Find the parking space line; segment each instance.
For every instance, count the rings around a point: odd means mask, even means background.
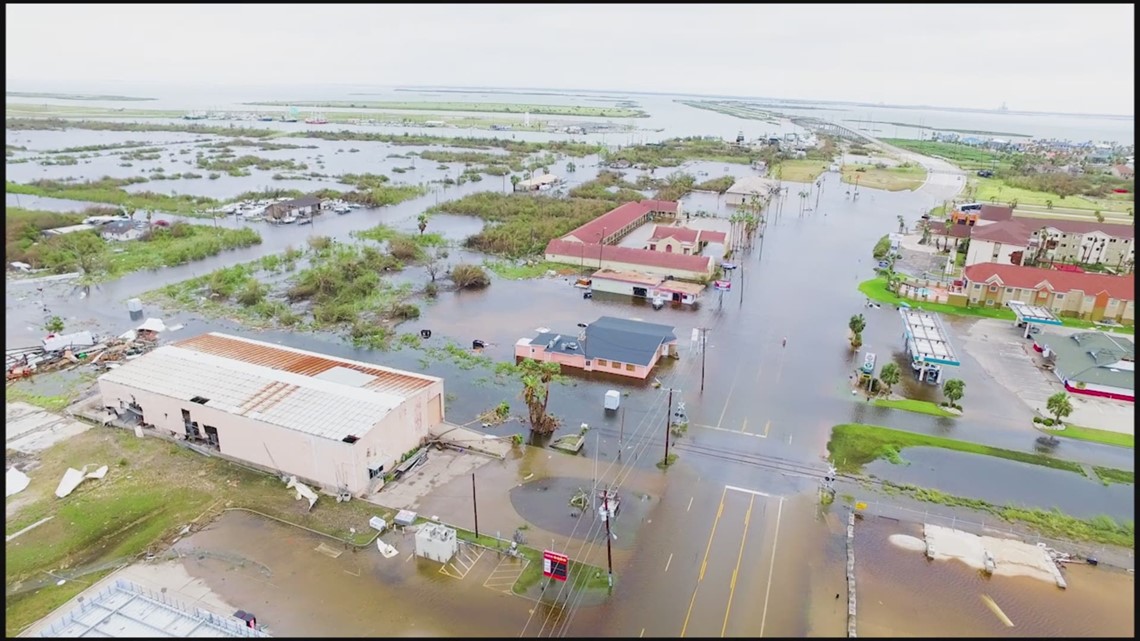
[[[486,550],[476,548],[473,552],[468,546],[461,546],[454,559],[440,568],[440,573],[460,580],[464,579],[478,561]],[[450,566],[451,570],[447,570]]]
[[[499,592],[513,595],[513,587],[531,561],[525,558],[521,560],[508,556],[501,559],[485,580],[483,587]],[[518,567],[503,567],[518,561]]]

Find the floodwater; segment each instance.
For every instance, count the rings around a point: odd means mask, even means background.
[[[601,105],[619,100],[632,100],[649,113],[647,118],[610,119],[605,118],[534,116],[545,120],[608,121],[635,126],[642,130],[631,134],[609,134],[609,141],[657,140],[679,136],[708,135],[730,138],[743,129],[750,138],[766,133],[778,134],[799,129],[783,119],[778,126],[764,121],[748,120],[683,105],[676,100],[744,100],[764,108],[795,116],[831,119],[881,137],[918,138],[929,129],[990,131],[1078,141],[1105,140],[1128,143],[1134,138],[1134,118],[1125,116],[1084,115],[1008,112],[977,112],[931,107],[904,107],[781,99],[652,94],[624,92],[567,91],[502,93],[473,90],[458,92],[440,92],[429,89],[395,90],[391,87],[349,86],[202,88],[169,86],[122,88],[121,92],[156,98],[144,104],[146,109],[209,110],[234,110],[251,111],[259,108],[241,104],[250,101],[327,100],[499,102],[508,103]],[[414,130],[439,135],[491,135],[487,130],[468,130],[392,127],[394,132]],[[550,134],[542,132],[494,132],[525,140],[568,138],[567,134]],[[43,98],[8,98],[11,102],[74,105],[74,101]],[[303,123],[271,123],[245,122],[245,126],[313,128]],[[83,101],[85,107],[122,108],[121,102]],[[602,134],[573,137],[602,141]],[[508,115],[480,113],[471,115],[501,118]],[[28,83],[21,85],[21,90],[37,90]],[[105,92],[107,87],[92,87],[92,91]],[[324,127],[345,128],[338,124]]]
[[[952,195],[957,186],[934,180],[915,192],[862,191],[854,201],[836,174],[824,174],[821,189],[806,185],[813,211],[803,213],[795,193],[770,205],[767,227],[752,249],[739,254],[729,293],[710,292],[696,309],[668,307],[659,311],[615,296],[584,299],[565,277],[514,282],[496,278],[485,291],[445,292],[401,331],[433,330],[426,347],[443,347],[450,339],[467,348],[475,338],[489,342],[484,354],[495,361],[512,361],[514,342],[544,327],[568,332],[605,314],[674,325],[680,359],[661,364],[653,376],[661,385],[612,377],[571,375],[551,388],[549,409],[563,421],[557,436],[590,425],[583,454],[575,458],[536,448],[526,455],[536,478],[592,479],[590,455],[594,455],[603,484],[639,474],[658,483],[636,528],[637,546],[615,549],[621,587],[609,603],[571,607],[550,625],[580,635],[842,635],[846,610],[833,596],[843,588],[843,529],[836,512],[819,511],[815,494],[831,426],[845,422],[867,422],[1033,451],[1028,409],[1012,400],[967,353],[953,376],[967,380],[966,415],[945,419],[877,408],[851,398],[849,377],[860,358],[845,341],[849,316],[866,314],[865,349],[877,352],[882,363],[902,351],[900,319],[892,309],[866,309],[855,285],[874,274],[870,249],[882,234],[895,228],[897,213],[915,217]],[[430,635],[550,633],[543,616],[527,627],[527,602],[472,586],[455,607],[445,601],[439,573],[403,573],[347,553],[336,560],[312,551],[318,542],[265,524],[219,525],[200,540],[255,558],[274,569],[272,584],[203,563],[224,598],[245,604],[273,626],[290,634],[386,634],[394,628]],[[411,231],[416,215],[435,202],[497,186],[493,179],[439,191],[392,207],[319,219],[311,229],[265,226],[263,245],[182,267],[131,276],[83,291],[61,282],[44,287],[50,308],[76,325],[91,322],[117,334],[130,327],[124,303],[128,297],[227,265],[303,244],[310,235],[341,237],[380,222]],[[207,331],[226,331],[301,348],[445,376],[448,420],[465,423],[504,399],[516,416],[525,415],[518,381],[496,381],[490,370],[413,349],[381,353],[352,347],[333,335],[244,330],[235,323],[183,312],[166,316],[167,324],[187,323],[172,340]],[[41,309],[34,286],[6,299],[8,343],[38,340]],[[465,524],[467,489],[441,489],[440,497],[425,504],[443,519]],[[1065,457],[1123,468],[1120,449],[1089,443],[1066,445]],[[663,457],[669,412],[683,408],[690,424],[685,434],[668,442],[678,460],[664,473],[654,466]],[[524,480],[512,478],[486,517],[505,533],[520,525],[506,489]],[[914,613],[905,603],[870,622],[881,631]],[[607,388],[623,391],[622,410],[606,415],[601,404]],[[499,437],[527,431],[518,420],[485,430]],[[1026,502],[1048,501],[1050,488],[1026,484]],[[910,560],[872,557],[875,567],[892,572]],[[446,217],[429,221],[429,230],[459,236]],[[706,352],[695,350],[692,331],[707,327]],[[582,467],[571,474],[553,469],[564,458]],[[953,340],[971,321],[947,320]],[[717,212],[714,195],[696,195],[706,200],[698,206]],[[605,553],[595,544],[585,553],[596,563]],[[569,515],[565,499],[556,499],[550,509]],[[1133,489],[1099,489],[1105,497]],[[536,530],[565,528],[555,520]],[[1109,622],[1090,619],[1090,631]],[[1004,607],[1006,594],[989,595]],[[574,180],[591,177],[580,168]],[[926,589],[911,584],[907,595]]]
[[[859,636],[930,636],[951,637],[967,636],[1134,637],[1134,575],[1117,570],[1073,564],[1065,566],[1066,591],[1052,583],[1029,577],[988,577],[958,561],[928,561],[922,552],[905,550],[887,541],[890,534],[901,533],[922,538],[921,525],[901,523],[873,517],[855,524],[858,629]],[[1014,624],[1009,628],[988,608],[983,596],[990,598]]]
[[[895,465],[882,459],[864,466],[864,473],[893,482],[935,488],[952,495],[976,497],[990,502],[1049,510],[1053,508],[1085,520],[1105,513],[1119,521],[1134,519],[1134,487],[1116,483],[1105,488],[1101,482],[1073,472],[1028,463],[937,448],[916,447],[905,449],[901,454],[907,464]]]

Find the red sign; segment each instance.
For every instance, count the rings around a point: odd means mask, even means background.
[[[568,556],[546,549],[543,553],[543,576],[561,581],[566,581],[568,576],[568,568],[569,560]]]

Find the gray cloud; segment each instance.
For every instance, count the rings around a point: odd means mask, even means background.
[[[704,93],[992,108],[1004,101],[1014,109],[1132,114],[1134,98],[1134,7],[1130,5],[465,5],[10,5],[6,5],[6,69],[10,89],[20,82],[54,83],[65,89],[113,84],[253,85],[318,84],[517,86]]]

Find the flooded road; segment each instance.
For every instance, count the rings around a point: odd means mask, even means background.
[[[887,541],[890,534],[903,533],[922,538],[921,526],[895,523],[884,519],[872,519],[856,524],[856,555],[858,590],[858,631],[860,636],[923,637],[958,637],[965,636],[1020,637],[1044,636],[1053,637],[1134,637],[1134,576],[1117,570],[1070,564],[1063,571],[1069,588],[1063,591],[1050,582],[1028,577],[988,577],[958,561],[928,561],[922,552],[904,550]],[[985,597],[992,600],[1014,625],[1006,626],[987,605]]]
[[[466,348],[476,338],[487,341],[486,356],[495,361],[511,361],[514,342],[544,327],[565,332],[605,314],[674,325],[681,357],[654,372],[661,384],[578,375],[552,388],[549,409],[563,421],[559,435],[590,425],[580,464],[596,457],[599,483],[623,484],[636,473],[660,483],[642,513],[635,510],[637,546],[618,545],[619,585],[612,600],[598,606],[576,601],[576,594],[565,593],[560,616],[531,615],[526,601],[444,576],[404,559],[409,542],[397,542],[401,557],[380,561],[373,549],[331,557],[314,551],[319,541],[262,523],[225,520],[193,541],[251,557],[275,570],[272,580],[230,572],[203,559],[199,573],[225,585],[215,589],[288,634],[413,635],[601,635],[842,635],[846,611],[834,596],[843,590],[843,527],[834,514],[819,510],[815,489],[826,468],[825,445],[833,424],[864,421],[1030,451],[1034,436],[1027,409],[1013,402],[968,355],[953,376],[967,380],[966,415],[952,420],[872,407],[852,399],[848,381],[858,358],[846,341],[848,317],[866,314],[865,347],[885,361],[902,353],[901,321],[893,309],[868,310],[855,285],[873,275],[872,247],[901,213],[912,219],[955,193],[953,183],[933,180],[917,192],[863,192],[853,201],[836,174],[824,174],[816,210],[801,215],[794,185],[791,196],[772,204],[763,238],[740,256],[730,293],[707,292],[698,309],[661,309],[616,298],[586,299],[563,278],[513,282],[497,279],[484,291],[446,293],[423,307],[422,317],[400,331],[434,330],[427,347],[441,348],[450,338]],[[263,228],[263,246],[155,274],[136,274],[51,303],[70,317],[96,319],[121,331],[128,328],[124,300],[159,286],[304,243],[309,234],[337,236],[382,222],[408,231],[436,193],[391,207],[318,220],[312,228]],[[464,423],[504,399],[521,416],[518,381],[498,384],[483,365],[471,369],[412,349],[385,353],[355,349],[330,336],[269,330],[254,335],[262,340],[446,376],[448,419]],[[560,530],[577,559],[603,563],[598,522],[536,521],[535,538]],[[894,609],[868,614],[869,629],[893,634],[899,616],[914,616],[906,597],[926,589],[912,585],[906,595],[882,600]],[[30,299],[16,306],[9,297],[8,341],[30,340],[37,309]],[[678,461],[664,473],[654,466],[663,459],[668,412],[683,405],[690,425],[671,445]],[[443,491],[423,508],[464,526],[467,492]],[[1094,444],[1066,445],[1065,456],[1120,467],[1121,452]],[[176,339],[215,329],[253,335],[230,322],[179,314],[192,320]],[[542,463],[560,454],[534,449],[532,471],[537,478],[572,478]],[[514,496],[504,492],[496,529],[514,530]],[[601,405],[605,390],[612,388],[624,392],[621,412],[606,416]],[[890,572],[910,562],[872,553],[866,563]],[[441,216],[428,227],[456,239],[463,234]],[[441,200],[488,188],[468,183],[437,195]],[[519,421],[485,430],[499,436],[526,431]],[[693,329],[708,328],[704,355],[691,342]],[[904,381],[903,388],[939,401],[936,393]],[[455,605],[443,598],[451,588],[464,590]],[[970,321],[948,321],[952,335]],[[1006,593],[990,594],[1005,609]],[[579,470],[573,479],[593,479],[593,474]],[[1118,626],[1118,618],[1090,625]],[[492,573],[484,558],[477,572]],[[925,617],[915,623],[930,633]],[[1014,608],[1014,621],[1028,614]]]

